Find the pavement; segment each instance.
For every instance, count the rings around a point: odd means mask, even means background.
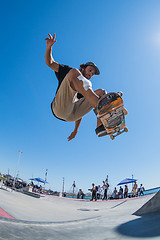
[[[12,239],[35,240],[40,239],[51,240],[79,240],[88,239],[105,240],[146,239],[160,239],[160,213],[157,209],[157,204],[160,204],[160,194],[144,196],[136,198],[130,198],[118,200],[111,200],[103,201],[101,200],[94,202],[87,200],[72,199],[49,196],[44,196],[39,198],[35,198],[18,192],[5,190],[0,189],[0,239]],[[150,213],[145,214],[144,205],[147,210],[151,205]],[[143,209],[143,213],[135,215],[135,214],[139,209]],[[154,208],[156,205],[156,211]],[[147,203],[149,203],[147,208]]]

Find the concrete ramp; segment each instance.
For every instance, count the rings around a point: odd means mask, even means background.
[[[147,215],[144,217],[140,217],[132,214],[136,211],[151,199],[151,203],[156,197],[152,199],[153,195],[146,196],[142,197],[102,201],[103,200],[93,201],[54,197],[50,195],[38,198],[28,196],[19,192],[11,191],[0,191],[0,239],[16,240],[21,239],[26,240],[30,239],[35,240],[45,239],[68,240],[86,240],[90,239],[95,240],[99,239],[106,240],[140,240],[138,239],[149,240],[153,239],[160,240],[160,214],[155,214]],[[158,194],[158,201],[160,198]]]
[[[139,209],[134,213],[134,215],[138,215],[138,216],[151,213],[155,213],[160,212],[160,190],[159,193],[158,191],[156,195],[155,195],[146,203]]]

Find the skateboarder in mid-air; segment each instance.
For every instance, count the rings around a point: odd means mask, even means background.
[[[53,70],[54,70],[57,78],[59,82],[55,97],[51,105],[52,111],[55,117],[62,120],[70,122],[75,121],[75,126],[74,130],[68,138],[68,142],[75,137],[77,133],[83,116],[93,109],[97,107],[98,100],[100,96],[104,95],[106,93],[104,89],[99,89],[95,91],[92,90],[92,84],[90,80],[94,75],[99,75],[100,72],[97,66],[92,62],[88,62],[84,64],[81,64],[79,69],[68,67],[70,66],[60,64],[53,59],[52,52],[52,46],[56,43],[55,36],[55,32],[54,35],[48,34],[50,36],[44,40],[46,40],[47,49],[46,47],[45,60],[46,64]],[[101,131],[105,136],[106,131],[101,122],[99,118],[97,118],[97,124],[96,133],[101,134]]]

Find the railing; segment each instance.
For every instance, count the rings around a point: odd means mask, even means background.
[[[157,188],[148,189],[144,191],[144,195],[148,195],[150,194],[157,193],[159,190],[160,192],[160,187],[155,187]]]

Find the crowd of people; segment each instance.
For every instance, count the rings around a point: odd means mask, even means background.
[[[92,184],[92,188],[87,190],[91,191],[91,201],[95,200],[96,201],[100,199],[105,200],[107,200],[107,194],[109,187],[108,179],[106,178],[107,179],[102,182],[102,186],[98,185],[97,187],[93,182]]]
[[[4,183],[5,186],[10,188],[19,189],[23,188],[27,186],[27,183],[23,181],[18,180],[14,181],[14,179],[6,179],[4,180],[0,179],[1,187]]]
[[[107,177],[105,181],[103,181],[102,186],[99,185],[97,186],[96,187],[94,183],[92,183],[92,186],[91,193],[92,191],[91,200],[92,202],[95,198],[95,202],[97,199],[107,200],[107,194],[109,187],[108,180]]]
[[[118,191],[116,187],[115,187],[112,193],[108,195],[108,191],[109,187],[108,179],[106,178],[107,179],[103,181],[102,186],[98,185],[97,187],[93,182],[92,184],[92,188],[87,190],[91,191],[91,197],[90,201],[96,200],[94,201],[96,201],[100,199],[104,200],[111,199],[120,199],[130,197],[135,197],[139,196],[144,195],[144,190],[145,190],[142,184],[141,183],[139,189],[137,183],[138,182],[134,182],[134,184],[131,192],[129,193],[128,187],[126,184],[124,187],[120,186]],[[81,188],[79,190],[77,195],[77,199],[78,198],[84,199],[85,195]]]
[[[137,182],[135,181],[131,192],[130,193],[127,185],[124,185],[124,189],[121,185],[119,188],[119,191],[116,186],[111,194],[111,190],[108,195],[109,185],[107,177],[103,182],[102,180],[102,185],[94,185],[96,184],[92,183],[92,188],[88,189],[91,193],[91,201],[95,200],[96,201],[100,199],[104,200],[111,199],[120,199],[129,197],[137,197],[143,195],[144,195],[144,190],[145,190],[142,184],[140,184],[139,188],[138,188]],[[5,176],[1,174],[0,175],[0,181],[2,186],[3,184],[7,187],[18,189],[28,187],[26,186],[31,187],[32,190],[31,191],[35,193],[39,193],[44,194],[42,193],[53,194],[58,194],[58,192],[53,192],[52,190],[48,190],[46,191],[42,186],[34,185],[32,181],[30,184],[28,184],[20,179],[14,182],[14,178],[10,176]],[[82,189],[79,189],[77,196],[77,199],[84,199],[86,196]],[[64,194],[65,196],[67,195],[65,194]]]

